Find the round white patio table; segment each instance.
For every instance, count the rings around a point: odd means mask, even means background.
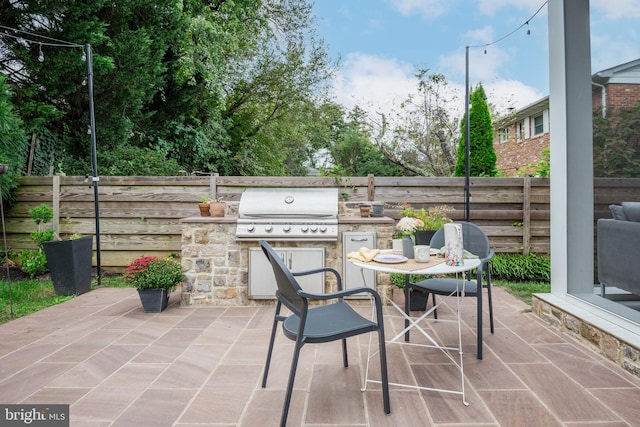
[[[463,359],[461,325],[461,298],[464,294],[464,280],[458,280],[458,285],[455,292],[440,299],[438,303],[418,317],[411,317],[409,309],[409,287],[411,274],[426,275],[434,275],[455,274],[459,278],[458,274],[475,269],[480,265],[480,259],[465,259],[463,265],[455,266],[450,266],[445,263],[443,258],[432,256],[430,262],[423,268],[415,262],[393,263],[365,262],[349,260],[355,265],[361,268],[362,274],[364,269],[393,274],[405,274],[404,292],[405,296],[405,306],[404,310],[391,299],[390,303],[402,316],[386,315],[387,317],[396,318],[405,318],[405,328],[388,341],[387,344],[400,344],[431,348],[435,348],[443,352],[456,366],[460,372],[461,384],[459,389],[447,389],[427,387],[409,384],[389,383],[396,386],[447,393],[460,394],[464,405],[468,406],[465,396],[465,385]],[[421,321],[434,319],[425,319],[441,304],[453,295],[462,295],[456,298],[456,320],[437,319],[436,322],[457,322],[458,334],[458,347],[450,347],[442,345],[432,336],[419,325]],[[409,331],[414,328],[427,338],[429,344],[419,344],[409,342]],[[371,345],[369,347],[366,370],[362,390],[365,391],[367,382],[380,383],[380,381],[368,379],[369,367],[369,361],[377,352],[371,353]],[[459,356],[459,361],[450,353],[454,350]],[[385,250],[380,253],[387,254],[392,251]],[[404,341],[399,340],[404,335]],[[364,274],[362,279],[366,281]]]

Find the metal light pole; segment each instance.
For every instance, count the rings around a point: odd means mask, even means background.
[[[95,229],[96,247],[97,279],[98,286],[101,286],[101,261],[100,238],[99,205],[99,197],[98,184],[99,180],[97,166],[97,154],[96,139],[95,118],[93,92],[93,77],[92,54],[90,44],[86,44],[87,73],[90,117],[91,156],[92,170],[92,183],[94,190]]]
[[[470,99],[469,98],[469,46],[466,46],[465,55],[465,134],[465,208],[465,221],[470,222],[470,145],[470,133],[469,110]]]

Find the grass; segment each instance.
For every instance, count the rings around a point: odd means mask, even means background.
[[[7,281],[0,281],[0,324],[7,322],[11,319],[11,311],[13,311],[13,318],[21,317],[73,298],[73,296],[56,296],[51,282],[34,280],[11,282],[11,301],[9,297],[9,285]]]
[[[13,318],[19,318],[71,299],[76,296],[56,296],[52,281],[32,280],[11,281],[11,302],[9,296],[9,285],[7,281],[0,281],[0,325],[12,320],[11,311],[13,311]],[[102,277],[101,282],[101,287],[130,287],[123,283],[120,275],[116,276]],[[95,281],[92,285],[92,289],[96,288]]]
[[[537,293],[550,293],[550,284],[548,283],[531,282],[519,283],[513,283],[502,281],[492,281],[492,285],[498,286],[504,289],[509,293],[513,295],[530,305],[532,301],[532,294]]]

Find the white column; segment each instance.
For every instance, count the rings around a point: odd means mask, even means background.
[[[592,293],[594,280],[593,275],[594,234],[593,229],[593,180],[591,81],[589,0],[548,0],[549,26],[550,109],[551,203],[551,292],[556,295]]]

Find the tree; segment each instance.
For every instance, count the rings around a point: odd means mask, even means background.
[[[470,176],[497,176],[496,164],[497,158],[493,146],[493,128],[491,116],[488,108],[486,95],[483,87],[480,83],[473,92],[470,97],[471,105],[469,112],[470,133],[469,156],[469,172]],[[455,176],[466,176],[465,158],[466,144],[466,122],[464,117],[461,121],[461,135],[457,153],[457,161],[455,167]]]
[[[409,95],[400,105],[399,109],[390,114],[379,113],[377,117],[371,118],[372,130],[375,134],[374,139],[380,150],[391,162],[404,168],[410,174],[425,176],[451,176],[455,162],[454,150],[458,134],[457,119],[451,119],[452,106],[456,99],[456,94],[448,89],[448,83],[444,75],[436,73],[430,74],[428,69],[420,69],[416,75],[417,81],[417,93]]]
[[[90,43],[93,51],[94,91],[98,148],[99,174],[119,173],[133,169],[124,161],[133,155],[152,168],[133,168],[147,172],[170,173],[218,172],[228,174],[283,174],[302,170],[308,151],[304,130],[314,116],[298,121],[296,114],[311,110],[310,105],[324,99],[323,87],[331,73],[324,48],[313,36],[311,6],[306,0],[281,2],[246,0],[192,0],[185,2],[127,0],[114,3],[103,0],[70,2],[23,0],[0,3],[0,25],[29,32],[30,42],[23,37],[3,34],[0,40],[3,56],[0,66],[18,95],[15,100],[16,114],[24,120],[26,130],[40,141],[40,157],[46,165],[38,173],[47,174],[50,168],[70,174],[84,174],[89,170],[90,146],[86,130],[89,122],[87,89],[82,83],[86,75],[86,63],[80,59],[84,44]],[[75,43],[82,49],[62,47],[50,42],[52,38]],[[179,165],[173,172],[166,169],[173,164]],[[37,60],[41,49],[44,55],[44,61]]]
[[[611,107],[607,108],[607,116],[602,118],[602,109],[594,110],[593,122],[594,177],[638,177],[640,173],[640,101],[633,107],[616,109]]]
[[[9,86],[6,83],[6,78],[0,73],[0,164],[8,164],[9,170],[4,174],[0,175],[0,187],[1,191],[0,198],[5,202],[10,200],[10,190],[18,186],[13,177],[20,175],[21,169],[21,165],[24,164],[24,153],[26,153],[27,139],[22,127],[22,121],[14,114],[12,106],[10,102],[11,94]]]

